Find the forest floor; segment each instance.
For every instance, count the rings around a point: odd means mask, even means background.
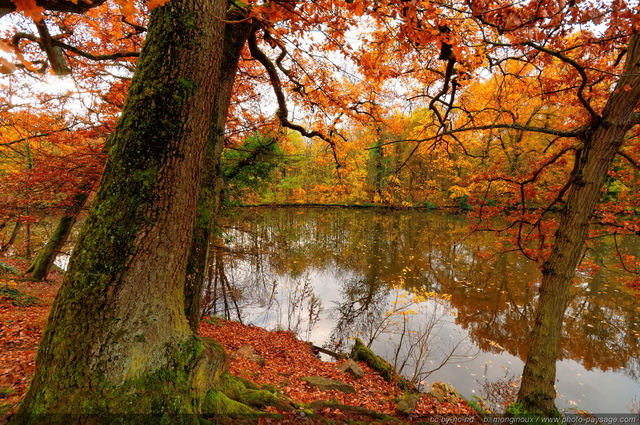
[[[274,387],[296,404],[303,405],[313,404],[316,416],[308,416],[302,413],[282,412],[267,408],[271,412],[284,414],[280,419],[264,417],[258,423],[403,423],[447,422],[479,423],[483,421],[464,399],[454,396],[441,401],[428,394],[421,394],[414,411],[409,414],[396,411],[397,401],[403,394],[396,384],[385,380],[374,370],[363,363],[358,363],[366,375],[359,379],[336,369],[337,363],[319,360],[308,343],[300,340],[291,332],[266,330],[256,327],[219,319],[206,319],[201,323],[200,334],[215,339],[221,343],[228,354],[231,374],[251,380],[260,386]],[[47,282],[32,282],[14,275],[0,274],[0,424],[3,414],[11,414],[26,392],[34,367],[36,350],[50,309],[63,276],[55,270]],[[323,391],[308,384],[302,377],[319,376],[342,381],[356,388],[355,395],[334,390]],[[5,263],[23,271],[28,265],[18,260],[2,259]],[[387,415],[387,419],[377,419],[360,407]],[[248,347],[253,356],[238,355],[238,350],[246,352]]]

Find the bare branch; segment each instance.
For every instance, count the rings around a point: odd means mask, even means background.
[[[9,147],[15,144],[17,144],[28,140],[40,138],[44,137],[48,137],[50,135],[60,132],[71,130],[70,126],[63,128],[59,129],[46,133],[40,133],[22,138],[18,139],[8,142],[0,142],[0,146],[3,147]]]
[[[119,52],[108,54],[96,55],[86,52],[62,42],[54,39],[54,45],[88,59],[97,61],[108,60],[116,60],[126,58],[132,58],[139,57],[140,52]]]

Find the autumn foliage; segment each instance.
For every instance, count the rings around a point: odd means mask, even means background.
[[[467,211],[477,230],[495,231],[505,237],[505,250],[516,250],[543,266],[544,281],[566,298],[571,276],[591,239],[639,233],[638,206],[638,137],[640,84],[635,82],[639,23],[637,5],[623,1],[533,1],[521,3],[498,0],[442,1],[252,1],[212,2],[226,16],[206,15],[210,47],[226,43],[219,36],[241,25],[247,29],[224,133],[224,154],[207,163],[227,179],[226,199],[239,204],[268,203],[373,204],[397,207],[446,208]],[[166,11],[164,0],[143,3],[130,0],[76,2],[65,0],[0,0],[0,17],[10,23],[0,34],[2,97],[0,101],[0,225],[5,243],[10,223],[35,223],[60,214],[79,193],[91,194],[98,183],[106,152],[114,146],[132,146],[127,137],[139,117],[134,104],[125,101],[147,27],[149,10]],[[175,191],[195,196],[204,162],[205,131],[225,115],[211,104],[190,111],[206,112],[199,128],[187,128],[198,143],[179,145],[187,125],[157,122],[176,131],[171,151],[193,147],[193,161],[184,161],[198,182]],[[160,114],[167,112],[157,105],[164,100],[181,119],[181,107],[207,90],[216,97],[215,86],[180,78],[171,94],[139,82],[140,103],[150,93],[159,94],[147,107]],[[160,62],[177,52],[168,50],[150,69],[159,74],[180,65],[197,77],[218,75],[218,56],[208,55],[212,65],[192,73],[199,63]],[[151,204],[161,195],[145,169],[137,177]],[[630,253],[619,252],[620,268],[630,274],[638,273],[638,262]],[[123,168],[146,165],[147,157],[128,157]],[[189,230],[195,202],[184,195]],[[142,230],[139,236],[127,233],[132,246],[148,234]],[[161,154],[152,171],[165,170]],[[124,104],[127,114],[114,130]],[[170,133],[155,128],[161,138]],[[184,31],[193,23],[185,18]],[[112,189],[103,196],[119,195]],[[576,204],[580,195],[585,207]]]

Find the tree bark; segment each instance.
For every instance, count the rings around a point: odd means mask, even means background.
[[[71,231],[78,217],[88,198],[88,192],[82,192],[75,196],[74,203],[65,210],[64,214],[60,219],[51,237],[30,266],[24,274],[31,274],[32,279],[40,281],[46,280],[56,257],[66,242]]]
[[[214,109],[211,100],[216,98],[223,44],[223,18],[226,2],[221,0],[173,0],[152,12],[147,38],[141,53],[123,112],[114,134],[108,142],[108,159],[96,198],[71,257],[68,271],[54,303],[38,351],[33,381],[12,423],[41,423],[44,417],[33,414],[99,414],[90,421],[110,423],[109,414],[149,414],[198,413],[214,407],[210,390],[224,366],[221,350],[202,342],[190,329],[184,311],[184,288],[186,265],[200,187],[203,159],[210,132]],[[197,417],[178,415],[170,420],[197,422]]]
[[[224,141],[225,125],[240,57],[244,46],[250,33],[255,30],[254,24],[250,22],[225,25],[224,46],[225,46],[221,63],[220,78],[220,86],[214,101],[214,111],[209,140],[205,156],[202,183],[188,261],[185,282],[185,312],[192,331],[197,332],[201,315],[202,300],[211,233],[214,225],[214,221],[219,209],[222,186],[222,179],[220,162]],[[240,20],[238,16],[227,16],[228,21]]]
[[[589,221],[600,198],[604,182],[616,154],[622,145],[626,134],[637,123],[633,114],[640,99],[640,45],[637,34],[630,39],[624,71],[606,105],[599,121],[593,125],[589,136],[585,138],[583,151],[576,158],[578,171],[572,176],[571,187],[556,235],[551,254],[543,266],[543,274],[535,322],[530,347],[524,369],[518,400],[528,412],[546,415],[557,414],[555,406],[555,377],[563,320],[569,297],[569,289],[577,266],[583,254],[589,227]]]

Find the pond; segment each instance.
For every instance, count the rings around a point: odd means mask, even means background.
[[[465,216],[438,212],[327,208],[247,208],[236,210],[224,225],[220,240],[210,259],[208,286],[204,292],[207,312],[269,329],[293,330],[303,339],[334,351],[347,351],[357,336],[409,377],[424,385],[438,381],[450,382],[465,398],[484,395],[493,408],[516,393],[526,354],[540,277],[539,267],[516,252],[500,254],[501,244],[493,233],[470,233]],[[640,399],[640,303],[618,280],[613,242],[604,240],[591,256],[602,267],[580,271],[575,280],[564,326],[557,376],[557,406],[562,410],[583,409],[593,413],[636,413]],[[638,255],[635,240],[628,240],[626,249]]]

